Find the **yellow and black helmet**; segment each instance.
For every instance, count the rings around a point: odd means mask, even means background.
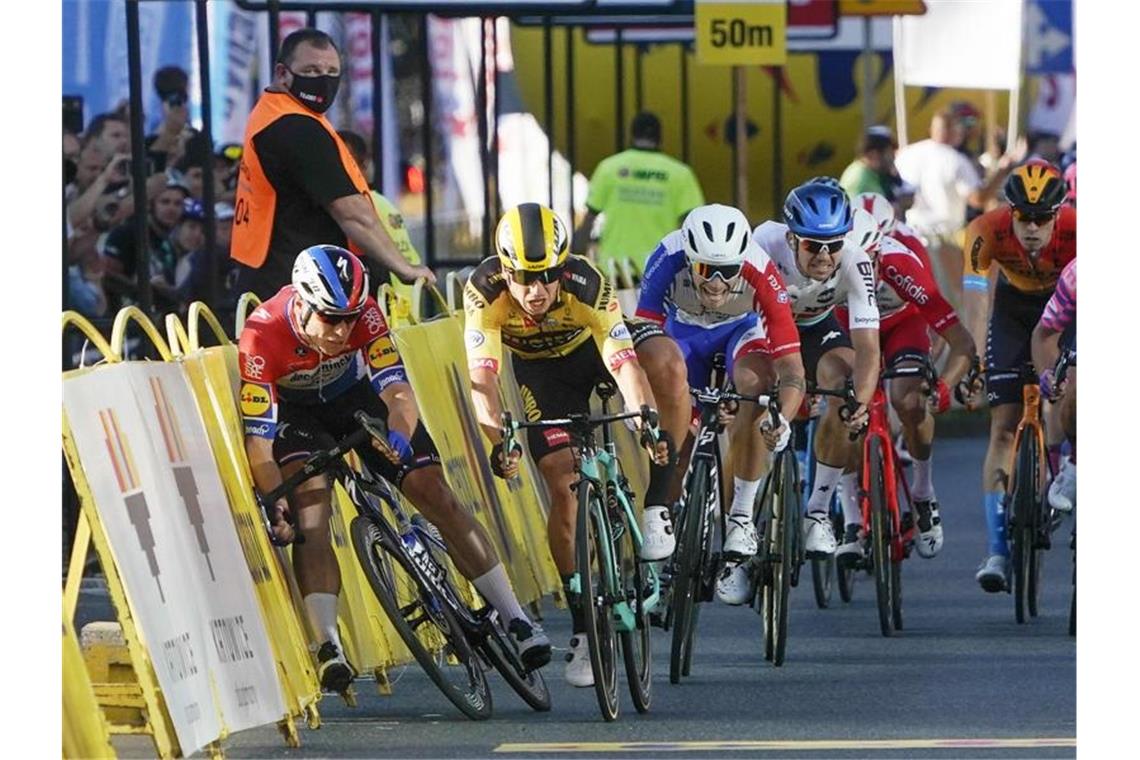
[[[1051,213],[1059,207],[1066,197],[1067,185],[1059,169],[1049,162],[1042,160],[1031,160],[1016,168],[1008,177],[1004,186],[1004,193],[1009,203],[1015,210],[1025,213]]]
[[[554,211],[538,203],[524,203],[506,211],[498,224],[495,235],[495,250],[503,267],[512,271],[537,272],[560,268],[566,261],[569,249],[569,235],[566,227]]]

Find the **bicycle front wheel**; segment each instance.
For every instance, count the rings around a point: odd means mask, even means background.
[[[891,555],[892,525],[886,501],[884,458],[881,439],[873,435],[869,441],[869,452],[871,517],[871,550],[879,619],[882,636],[893,636],[893,588],[895,577]]]
[[[762,597],[762,616],[764,628],[765,656],[777,667],[783,664],[786,652],[788,624],[788,606],[791,583],[797,564],[797,537],[798,521],[795,519],[800,509],[795,471],[788,459],[792,454],[786,451],[777,457],[771,475],[773,487],[770,496],[773,505],[772,518],[768,526],[772,533],[770,560],[771,580],[764,585]]]
[[[581,598],[595,691],[603,718],[607,721],[614,721],[618,714],[617,687],[617,641],[610,598],[615,585],[613,581],[613,559],[608,542],[608,531],[603,523],[603,505],[594,483],[584,479],[578,485],[578,504],[576,546],[576,564],[581,586]]]
[[[540,670],[527,671],[510,641],[499,620],[488,623],[488,634],[478,646],[479,650],[525,703],[536,711],[542,712],[549,711],[551,707],[549,690]]]
[[[710,470],[706,461],[696,461],[693,466],[689,478],[686,501],[683,507],[679,529],[680,542],[674,554],[675,572],[672,581],[672,634],[669,675],[671,684],[679,683],[681,676],[688,674],[694,644],[698,602],[701,585],[704,560],[701,542],[708,494]]]
[[[379,527],[364,516],[356,516],[350,526],[353,548],[364,575],[396,632],[424,671],[451,702],[467,717],[478,720],[489,718],[492,712],[492,696],[481,664],[448,602],[420,584],[415,570],[403,552],[384,541]]]
[[[650,707],[652,678],[651,664],[652,660],[649,614],[643,603],[647,592],[648,574],[646,565],[640,562],[632,531],[627,527],[618,545],[619,552],[617,564],[621,573],[621,587],[624,591],[626,600],[634,615],[635,627],[633,631],[623,631],[619,634],[627,679],[633,704],[638,712],[646,713]]]
[[[1030,427],[1020,436],[1016,458],[1016,469],[1012,477],[1013,486],[1009,501],[1012,511],[1009,519],[1014,593],[1015,619],[1020,624],[1025,623],[1028,616],[1036,615],[1036,594],[1039,586],[1036,575],[1039,550],[1035,548],[1037,537],[1041,495],[1039,487],[1040,477],[1037,435]]]

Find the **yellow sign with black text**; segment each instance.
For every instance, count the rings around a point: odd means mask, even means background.
[[[787,9],[784,0],[768,1],[724,1],[702,2],[698,0],[695,6],[694,30],[698,63],[702,65],[784,65],[787,60]]]

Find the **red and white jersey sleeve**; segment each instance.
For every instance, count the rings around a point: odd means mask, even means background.
[[[953,308],[940,293],[931,270],[913,250],[893,239],[887,237],[882,244],[879,261],[879,284],[877,290],[880,312],[886,317],[902,310],[908,304],[913,304],[929,325],[938,333],[958,322],[958,317]]]
[[[769,343],[768,354],[774,358],[798,352],[800,348],[799,332],[793,316],[789,295],[775,264],[761,248],[753,244],[741,275],[754,291],[754,308],[762,320]]]
[[[902,244],[916,254],[920,259],[924,267],[929,271],[933,271],[929,254],[921,239],[915,231],[904,223],[897,222],[893,231],[888,237]]]

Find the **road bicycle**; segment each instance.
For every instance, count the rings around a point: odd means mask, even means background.
[[[843,567],[837,565],[834,555],[824,557],[815,556],[810,559],[812,574],[814,598],[819,609],[827,609],[830,605],[833,585],[838,587],[840,599],[847,604],[852,599],[856,574]],[[816,461],[814,451],[815,432],[818,425],[818,415],[811,415],[805,427],[806,445],[804,463],[802,468],[804,485],[802,497],[806,503],[814,487]],[[838,497],[834,493],[829,501],[829,515],[833,532],[838,536],[843,536],[844,520]]]
[[[370,444],[371,439],[387,441],[386,422],[357,411],[355,418],[361,427],[328,450],[316,452],[305,460],[302,468],[261,499],[263,505],[271,505],[306,480],[323,472],[343,486],[357,513],[350,523],[351,542],[363,573],[396,632],[431,680],[464,715],[478,721],[492,716],[492,695],[484,672],[493,667],[530,707],[538,711],[550,710],[550,694],[540,671],[526,668],[505,629],[505,623],[490,606],[474,610],[456,590],[442,557],[448,551],[436,528],[419,515],[407,515],[389,484],[361,463],[359,472],[348,465],[343,456],[351,450]]]
[[[916,530],[913,502],[889,426],[885,382],[893,378],[918,377],[924,380],[928,389],[935,387],[937,377],[931,362],[927,359],[919,366],[892,367],[882,371],[868,410],[868,424],[863,434],[859,497],[862,522],[861,533],[868,549],[861,555],[845,555],[836,560],[837,569],[842,576],[864,570],[874,577],[880,633],[887,638],[903,629],[901,564],[911,553]],[[809,389],[809,393],[838,397],[845,403],[840,417],[849,416],[857,406],[852,380],[848,378],[843,389]]]
[[[1047,453],[1039,378],[1032,365],[1027,363],[1017,368],[988,368],[989,379],[1000,374],[1015,374],[1022,384],[1022,416],[1015,431],[1012,460],[1010,464],[1008,484],[1004,499],[1007,534],[1009,538],[1013,584],[1005,590],[1013,593],[1015,618],[1020,625],[1037,616],[1044,557],[1044,552],[1051,547],[1053,534],[1063,518],[1048,503],[1046,485],[1054,475]]]
[[[602,415],[594,416],[580,412],[563,418],[521,422],[515,421],[509,412],[503,414],[504,450],[509,451],[515,447],[515,432],[529,428],[562,428],[569,434],[575,450],[578,479],[572,486],[578,498],[575,550],[576,572],[570,588],[580,596],[596,696],[603,718],[608,722],[618,718],[617,669],[619,642],[633,704],[641,714],[650,708],[652,679],[649,615],[660,601],[660,580],[653,566],[638,559],[643,541],[633,507],[634,495],[622,471],[609,425],[614,422],[640,417],[652,428],[657,428],[656,413],[643,406],[639,412],[608,414],[608,405],[617,387],[606,380],[594,387],[602,403]],[[598,447],[595,432],[601,427],[603,444]]]

